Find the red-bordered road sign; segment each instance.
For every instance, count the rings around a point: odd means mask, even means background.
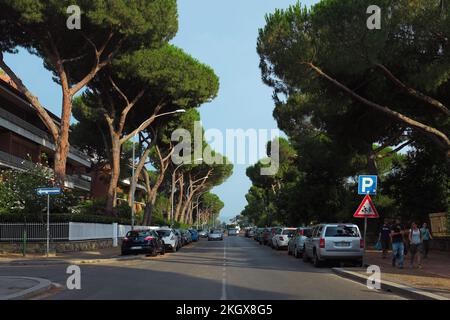
[[[367,194],[359,206],[354,215],[355,218],[379,218],[379,215],[377,211],[369,194]]]

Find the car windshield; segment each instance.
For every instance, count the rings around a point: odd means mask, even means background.
[[[359,233],[357,228],[353,226],[328,226],[326,230],[325,236],[328,237],[359,237]]]
[[[145,237],[149,235],[149,232],[147,231],[129,231],[126,236],[127,237]]]
[[[213,230],[212,233],[214,234],[218,234],[223,233],[219,230]]]
[[[297,230],[295,229],[286,229],[282,231],[282,235],[287,235],[292,234]]]
[[[170,230],[158,230],[157,232],[160,237],[166,237],[170,236],[171,232]]]

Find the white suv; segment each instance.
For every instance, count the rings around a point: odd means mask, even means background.
[[[313,227],[312,232],[305,241],[305,251],[303,254],[303,260],[306,262],[312,259],[315,267],[320,267],[326,260],[342,261],[350,261],[355,263],[361,267],[362,263],[364,243],[359,229],[357,225],[349,223],[340,224],[339,222],[335,224],[321,224]]]
[[[175,233],[172,229],[168,228],[158,228],[156,231],[161,238],[164,242],[167,251],[168,250],[172,250],[170,251],[175,252],[179,249],[180,245],[178,236]]]
[[[291,235],[295,233],[297,229],[295,228],[277,228],[274,233],[274,235],[272,238],[272,248],[278,250],[282,248],[286,248],[288,247],[288,243],[290,239],[290,235]]]

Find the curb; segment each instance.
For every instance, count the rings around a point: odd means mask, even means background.
[[[5,276],[0,276],[0,278],[16,279],[36,281],[38,284],[30,288],[23,290],[20,292],[5,296],[0,297],[0,300],[18,300],[25,299],[29,297],[34,296],[47,291],[51,289],[53,286],[52,282],[48,280],[40,278],[27,277]]]
[[[423,300],[450,300],[450,299],[442,296],[419,289],[385,280],[381,280],[381,290],[389,291],[396,294],[412,299]],[[356,272],[351,271],[341,268],[332,268],[333,272],[342,277],[350,279],[363,284],[367,284],[367,277],[360,274]]]
[[[79,264],[93,264],[105,262],[123,261],[132,260],[143,260],[146,256],[133,256],[125,257],[120,256],[111,258],[87,259],[78,259],[56,260],[21,260],[6,262],[0,262],[0,266],[37,266],[56,265]]]

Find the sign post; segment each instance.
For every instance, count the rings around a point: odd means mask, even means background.
[[[363,255],[363,265],[365,265],[366,261],[366,243],[367,223],[367,219],[370,218],[378,218],[379,216],[377,211],[375,207],[369,194],[366,194],[366,195],[363,200],[354,214],[355,219],[356,218],[364,218],[364,234],[363,239],[364,243],[363,250],[364,250]]]
[[[49,226],[50,220],[50,195],[58,195],[62,193],[61,188],[38,188],[37,191],[37,195],[41,196],[46,195],[47,197],[47,220],[46,231],[47,235],[46,244],[46,254],[47,258],[49,256],[50,238],[50,224]]]

